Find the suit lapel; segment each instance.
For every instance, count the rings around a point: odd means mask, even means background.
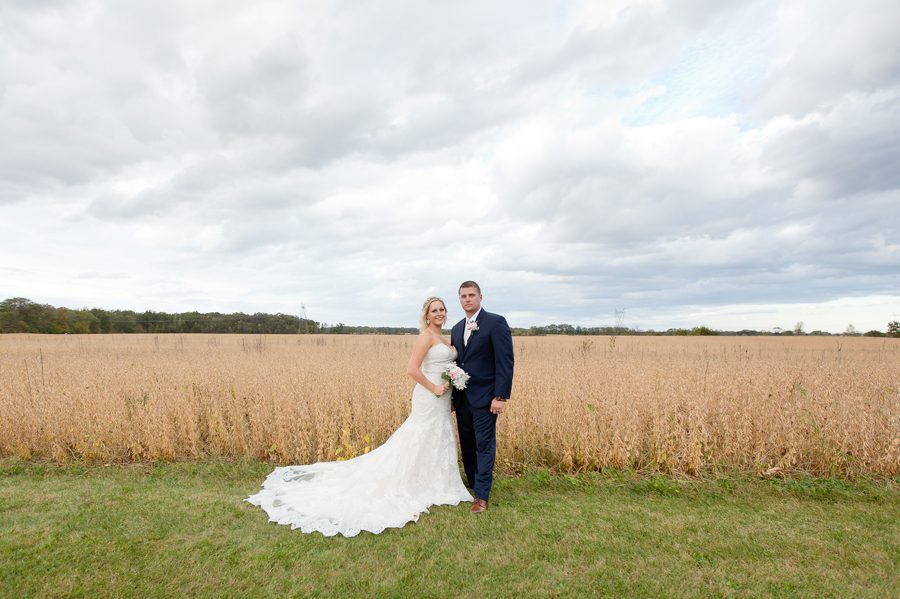
[[[454,328],[451,332],[451,343],[458,349],[458,358],[461,358],[465,353],[465,347],[463,343],[463,337],[465,326],[465,318],[461,322],[454,326]]]

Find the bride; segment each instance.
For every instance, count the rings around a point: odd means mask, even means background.
[[[419,518],[431,505],[453,505],[474,500],[463,484],[458,467],[455,436],[451,421],[451,395],[449,385],[442,380],[441,374],[447,365],[456,358],[456,350],[440,334],[446,319],[446,306],[440,298],[430,297],[424,302],[420,321],[421,331],[414,345],[406,373],[417,382],[412,394],[411,414],[384,444],[368,453],[346,461],[278,467],[265,479],[261,491],[244,500],[265,510],[271,521],[308,533],[317,531],[327,536],[339,534],[352,538],[364,530],[377,534],[388,528],[399,528]]]

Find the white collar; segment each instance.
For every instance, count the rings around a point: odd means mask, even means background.
[[[473,322],[477,320],[477,318],[482,310],[481,306],[471,318],[467,316],[466,319],[467,322]]]

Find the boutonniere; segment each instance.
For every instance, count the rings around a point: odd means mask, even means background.
[[[467,329],[470,333],[471,334],[479,330],[479,327],[477,321],[472,321],[467,323],[466,327]]]

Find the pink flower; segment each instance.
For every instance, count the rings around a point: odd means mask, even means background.
[[[454,388],[461,390],[466,388],[466,384],[470,376],[461,368],[454,363],[449,364],[441,375],[443,379],[451,383]]]

